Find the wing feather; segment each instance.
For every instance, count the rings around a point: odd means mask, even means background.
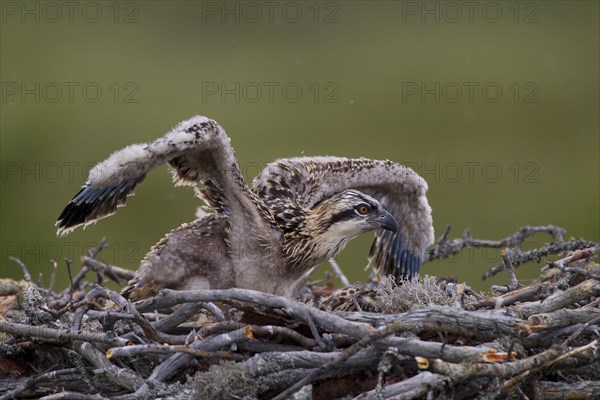
[[[381,229],[376,232],[369,256],[369,263],[374,270],[397,276],[411,276],[418,274],[427,247],[434,242],[434,233],[431,215],[431,209],[426,198],[427,182],[411,169],[388,160],[382,161],[362,158],[356,159],[333,157],[302,157],[300,158],[282,159],[268,165],[254,181],[252,190],[272,209],[284,207],[289,201],[302,207],[312,208],[320,202],[344,190],[353,189],[359,190],[379,200],[396,219],[399,225],[398,233],[391,232]]]
[[[208,204],[221,213],[235,212],[243,208],[249,218],[257,220],[257,207],[253,205],[254,195],[250,192],[244,179],[241,174],[228,138],[223,129],[214,121],[202,116],[196,116],[181,123],[165,135],[152,143],[131,145],[114,153],[91,170],[87,181],[80,191],[68,204],[60,215],[56,224],[59,234],[65,234],[81,225],[85,226],[115,213],[117,208],[125,205],[128,196],[133,195],[135,187],[141,182],[149,171],[164,163],[169,163],[177,185],[195,185],[202,182],[205,186],[200,191],[202,196]]]

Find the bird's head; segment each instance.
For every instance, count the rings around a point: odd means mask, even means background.
[[[297,220],[302,222],[296,228],[288,233],[284,247],[288,267],[295,268],[305,271],[315,267],[339,253],[351,239],[363,233],[381,228],[393,231],[398,229],[396,220],[383,206],[379,201],[357,190],[345,190],[324,200],[309,210],[304,209],[305,214]]]
[[[393,231],[397,230],[397,222],[389,212],[385,210],[382,204],[374,198],[356,190],[345,190],[320,203],[313,211],[311,220],[315,223],[315,229],[325,241],[347,240],[369,231],[381,228]]]

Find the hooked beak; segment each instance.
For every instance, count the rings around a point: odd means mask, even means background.
[[[378,217],[373,221],[382,228],[385,229],[395,232],[398,230],[398,226],[396,221],[394,217],[388,212],[386,210],[382,210]]]

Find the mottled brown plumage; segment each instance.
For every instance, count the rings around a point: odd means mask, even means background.
[[[319,307],[321,309],[329,311],[354,311],[377,312],[381,311],[376,298],[376,293],[374,289],[363,284],[358,284],[338,290],[320,302]]]
[[[306,277],[316,266],[339,253],[352,238],[367,231],[376,230],[376,238],[371,249],[370,262],[375,270],[400,276],[417,274],[427,246],[433,242],[431,212],[425,196],[427,188],[425,181],[410,169],[390,161],[328,157],[307,157],[279,160],[267,166],[249,188],[241,173],[227,135],[215,121],[199,116],[181,123],[170,132],[152,143],[131,145],[115,153],[92,169],[85,185],[61,213],[57,223],[59,234],[65,234],[80,225],[86,226],[101,218],[114,214],[150,170],[163,163],[169,163],[177,185],[199,185],[198,194],[210,208],[209,213],[172,231],[153,247],[141,263],[137,276],[124,293],[135,299],[153,295],[162,288],[189,289],[241,287],[293,297]]]

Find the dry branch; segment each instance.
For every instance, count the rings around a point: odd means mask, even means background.
[[[42,338],[64,343],[70,341],[80,340],[85,342],[100,343],[115,346],[122,346],[128,342],[121,338],[112,338],[105,334],[92,332],[74,332],[64,329],[55,329],[43,326],[33,326],[24,324],[12,323],[0,320],[0,332],[4,332],[17,337],[36,338]]]
[[[233,300],[257,304],[263,307],[279,310],[289,317],[297,319],[307,324],[310,316],[320,328],[334,332],[343,332],[355,338],[359,338],[372,331],[372,327],[367,324],[351,322],[305,304],[278,296],[250,290],[233,288],[234,289],[214,290],[176,291],[168,289],[162,290],[158,296],[149,299],[136,302],[134,306],[141,312],[168,307],[183,303],[202,302],[226,302]]]
[[[364,393],[354,398],[354,400],[377,400],[382,398],[407,399],[414,399],[425,395],[432,390],[440,390],[449,383],[450,379],[444,375],[437,374],[426,371],[400,382],[389,385],[381,392],[374,390]]]
[[[428,252],[428,261],[447,258],[458,254],[464,248],[497,248],[508,247],[521,248],[526,239],[538,233],[549,233],[557,242],[562,242],[565,234],[565,229],[558,227],[550,225],[546,226],[527,226],[520,228],[512,235],[499,240],[486,240],[476,239],[472,237],[470,231],[465,231],[462,238],[452,240],[448,241],[448,237],[450,230],[450,226],[448,226],[443,234]]]
[[[579,239],[575,239],[568,242],[551,243],[540,248],[525,252],[516,249],[514,249],[506,254],[515,268],[528,262],[539,262],[544,257],[550,255],[559,254],[565,251],[573,251],[583,249],[588,249],[597,246],[596,243]],[[486,279],[494,276],[505,269],[506,267],[504,262],[492,268],[482,276],[482,279]]]
[[[562,309],[590,298],[597,297],[600,295],[600,281],[596,279],[589,279],[579,284],[564,291],[556,293],[542,300],[520,304],[513,307],[514,310],[525,316],[529,316],[538,313],[546,313]]]

